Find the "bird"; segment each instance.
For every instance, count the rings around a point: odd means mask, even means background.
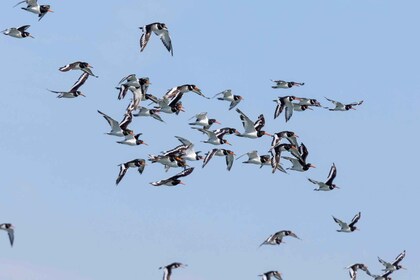
[[[300,98],[299,97],[291,96],[286,96],[282,97],[278,97],[278,99],[274,100],[273,101],[277,103],[276,110],[275,108],[274,119],[276,119],[283,111],[284,110],[285,112],[285,118],[286,122],[289,121],[292,116],[294,107],[292,101],[296,100],[300,100]]]
[[[196,118],[195,119],[195,121],[188,124],[191,125],[203,126],[203,130],[204,129],[208,130],[211,126],[211,125],[215,123],[217,124],[221,124],[220,122],[215,119],[209,119],[207,115],[207,112],[204,112],[197,114],[191,118],[190,119]]]
[[[142,32],[143,32],[140,39],[140,51],[142,52],[146,46],[150,39],[152,32],[159,37],[166,48],[171,54],[173,57],[173,49],[168,29],[165,23],[163,23],[155,22],[138,28],[142,30]]]
[[[209,99],[209,98],[205,96],[197,86],[193,84],[185,84],[183,85],[174,87],[170,89],[165,93],[164,97],[165,97],[172,100],[172,99],[177,98],[178,95],[180,95],[179,100],[183,95],[184,93],[192,91],[193,92],[207,99]]]
[[[184,108],[182,104],[179,100],[181,96],[177,96],[179,97],[171,100],[167,98],[164,97],[160,99],[153,99],[152,101],[158,104],[154,107],[159,110],[161,112],[165,112],[163,113],[171,114],[175,113],[177,116],[181,111],[185,112]]]
[[[312,106],[321,107],[321,106],[320,102],[315,99],[305,98],[300,98],[300,100],[298,104],[299,105],[303,105]]]
[[[116,180],[116,185],[118,185],[125,175],[127,171],[130,167],[133,168],[137,168],[138,172],[141,174],[142,174],[146,165],[146,161],[143,159],[136,159],[120,164],[120,170],[118,176]]]
[[[66,65],[59,68],[59,71],[64,72],[66,72],[72,70],[80,70],[88,74],[97,78],[99,77],[95,75],[94,75],[90,68],[94,68],[89,63],[80,61],[77,61]]]
[[[292,163],[292,167],[286,169],[291,170],[302,172],[309,170],[309,168],[315,168],[316,166],[306,162],[307,157],[309,153],[306,147],[302,142],[299,148],[299,155],[296,155],[295,150],[292,150],[292,155],[296,156],[294,157],[296,158],[288,157],[281,157],[288,160]]]
[[[384,273],[385,274],[379,275],[375,275],[371,274],[368,270],[367,274],[373,278],[375,279],[373,280],[392,280],[392,278],[388,276],[393,273],[393,271],[389,271]]]
[[[124,119],[119,123],[115,120],[104,113],[98,110],[96,111],[101,114],[109,124],[111,127],[111,131],[105,134],[121,137],[125,136],[124,132],[128,132],[131,131],[127,128],[130,123],[131,123],[132,119],[132,115],[131,113],[127,113],[124,115]]]
[[[245,132],[243,133],[237,134],[237,136],[251,138],[255,139],[256,138],[262,137],[264,135],[270,136],[271,137],[272,135],[262,130],[265,124],[265,119],[262,113],[254,124],[241,110],[237,108],[236,111],[240,114],[240,118],[242,122],[243,128],[244,126]]]
[[[328,101],[332,102],[335,106],[335,108],[331,108],[325,107],[325,108],[330,110],[331,111],[347,111],[351,109],[355,110],[357,109],[353,107],[356,106],[361,105],[363,102],[363,100],[356,102],[355,102],[348,104],[344,104],[340,102],[336,101],[333,100],[326,97],[325,97]]]
[[[289,144],[282,144],[278,145],[272,150],[270,152],[272,156],[271,159],[272,173],[276,173],[274,172],[282,166],[280,164],[281,152],[288,151],[292,153],[297,154],[298,152],[297,148],[293,145]],[[285,173],[287,172],[283,169],[283,168],[279,169]],[[287,157],[282,157],[285,158]]]
[[[236,158],[236,160],[237,160],[243,156],[246,155],[248,156],[248,160],[242,162],[244,163],[260,165],[260,169],[261,168],[265,165],[271,165],[271,156],[269,155],[262,155],[260,156],[256,150],[249,152],[242,155]]]
[[[185,169],[187,166],[186,161],[180,156],[182,155],[177,155],[174,153],[166,153],[162,155],[150,155],[149,153],[149,160],[153,163],[159,163],[165,166],[165,171],[168,171],[171,167],[174,168],[182,167]]]
[[[214,157],[212,156],[225,156],[227,168],[228,171],[230,171],[232,167],[234,160],[235,153],[233,151],[225,149],[212,149],[212,150],[208,152],[204,158],[202,168],[204,168],[207,163]]]
[[[18,28],[13,27],[11,28],[6,29],[2,31],[1,31],[4,35],[8,35],[12,37],[19,38],[24,38],[29,37],[34,38],[30,33],[26,31],[30,26],[31,25],[25,25]]]
[[[293,104],[293,110],[298,112],[302,112],[308,110],[314,110],[308,105],[302,105],[294,103]]]
[[[276,147],[276,146],[281,144],[281,139],[285,138],[286,139],[290,142],[289,143],[297,147],[299,146],[297,140],[298,136],[299,137],[295,132],[289,131],[280,131],[282,132],[275,133],[271,136],[273,137],[270,150],[268,151],[270,151]]]
[[[86,97],[82,92],[78,90],[86,81],[88,79],[89,75],[88,73],[83,73],[69,91],[66,92],[62,91],[58,91],[48,90],[51,92],[58,94],[57,97],[58,98],[74,98],[80,96]]]
[[[22,9],[35,14],[38,14],[39,19],[37,20],[40,21],[48,12],[52,12],[54,11],[50,9],[50,5],[39,5],[37,2],[37,0],[25,0],[18,3],[13,7],[15,7],[23,3],[27,3],[27,7],[22,7]]]
[[[160,116],[159,114],[160,110],[158,109],[149,109],[145,107],[141,107],[141,106],[137,109],[139,110],[137,114],[133,114],[133,116],[139,117],[140,116],[146,116],[151,117],[161,122],[165,122],[164,121]]]
[[[356,263],[352,265],[351,265],[345,268],[348,269],[349,269],[349,273],[351,280],[356,280],[357,272],[358,269],[360,269],[367,273],[369,272],[368,267],[365,265],[361,263]]]
[[[285,237],[288,236],[296,238],[300,240],[301,240],[296,234],[289,230],[282,230],[270,235],[261,245],[260,243],[260,247],[263,245],[278,245],[282,243],[285,243],[281,240]]]
[[[403,252],[398,255],[392,263],[387,262],[382,259],[379,257],[378,256],[378,261],[383,265],[385,266],[385,269],[382,270],[387,271],[393,271],[401,269],[406,269],[401,265],[399,264],[404,258],[406,254],[406,253],[405,249]]]
[[[185,185],[186,184],[179,179],[179,178],[184,177],[189,175],[193,172],[194,168],[195,167],[190,167],[175,175],[166,179],[161,180],[154,182],[149,183],[152,184],[154,186],[163,186],[161,185],[170,186],[175,186],[179,184],[181,184]]]
[[[277,271],[271,271],[264,273],[260,275],[257,276],[262,276],[262,280],[269,280],[273,277],[279,280],[282,280],[281,273]]]
[[[272,86],[272,88],[277,89],[277,88],[281,88],[285,89],[290,88],[297,86],[302,86],[306,83],[293,82],[293,81],[288,82],[283,80],[270,80],[276,84],[277,85]]]
[[[221,92],[213,96],[214,99],[216,96],[223,95],[223,97],[218,97],[217,99],[231,102],[229,108],[229,110],[233,109],[236,106],[243,100],[243,97],[239,95],[233,95],[231,89],[227,89],[227,90]]]
[[[202,142],[215,145],[220,145],[224,144],[231,145],[227,140],[223,138],[225,136],[223,135],[229,134],[229,130],[227,128],[210,131],[202,128],[192,127],[192,129],[196,129],[208,135],[208,140]]]
[[[341,232],[352,232],[359,229],[354,225],[357,223],[361,216],[361,212],[359,212],[353,217],[352,221],[348,224],[338,219],[333,216],[334,221],[340,225],[341,229],[336,231]]]
[[[13,247],[14,241],[14,226],[10,223],[4,223],[0,224],[0,230],[4,230],[8,233],[9,239],[11,246],[12,247]]]
[[[160,267],[158,268],[164,270],[163,280],[170,280],[170,279],[172,272],[173,269],[186,267],[188,265],[177,262],[175,262],[166,266]]]
[[[196,152],[195,152],[194,148],[194,144],[188,140],[184,138],[179,136],[175,136],[182,144],[185,148],[185,149],[181,155],[181,158],[185,160],[192,161],[202,160],[203,158],[203,156],[199,155],[200,151]]]
[[[138,138],[143,134],[141,133],[135,134],[131,131],[127,132],[127,131],[122,132],[124,133],[125,139],[122,141],[117,141],[117,143],[132,146],[140,145],[142,144],[148,146],[146,145],[149,145],[142,140]]]
[[[333,165],[332,165],[328,176],[326,182],[322,182],[318,181],[308,178],[309,181],[314,184],[318,185],[318,188],[314,189],[316,191],[329,191],[339,187],[337,185],[333,184],[333,180],[335,179],[337,172],[337,170],[335,165],[333,162]]]

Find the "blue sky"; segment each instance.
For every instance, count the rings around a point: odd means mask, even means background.
[[[270,270],[280,270],[285,279],[319,278],[328,279],[349,279],[344,267],[356,262],[364,262],[374,274],[382,269],[376,256],[392,261],[404,248],[408,253],[403,263],[409,270],[393,273],[393,279],[412,280],[420,273],[417,216],[419,210],[417,180],[419,103],[418,52],[420,45],[417,34],[419,4],[415,1],[247,1],[117,1],[98,6],[98,1],[50,1],[53,11],[38,22],[36,16],[13,6],[15,1],[3,5],[1,29],[28,24],[34,37],[20,40],[6,36],[0,36],[2,92],[0,116],[2,179],[0,222],[12,222],[16,228],[15,246],[10,248],[5,231],[0,234],[0,278],[15,280],[79,279],[83,280],[138,279],[160,279],[162,272],[157,267],[177,261],[189,264],[188,268],[175,271],[172,279],[257,279],[257,275]],[[252,119],[264,112],[267,133],[294,130],[309,149],[309,161],[318,167],[305,173],[271,174],[270,169],[235,163],[230,173],[225,170],[224,159],[216,157],[203,170],[198,162],[194,173],[184,180],[188,185],[174,188],[155,188],[148,183],[171,176],[180,170],[164,171],[161,166],[149,165],[141,175],[130,169],[119,186],[114,186],[119,164],[135,158],[143,158],[178,145],[175,134],[196,142],[196,149],[205,152],[215,147],[200,142],[206,138],[188,127],[188,118],[204,110],[226,125],[242,129],[238,114],[227,110],[228,102],[206,100],[194,94],[185,94],[183,103],[187,111],[177,116],[162,114],[166,124],[147,118],[135,118],[131,126],[150,146],[128,147],[114,143],[119,139],[104,134],[109,128],[97,109],[117,119],[121,119],[129,100],[119,101],[114,87],[123,76],[131,73],[151,77],[150,93],[160,96],[172,87],[187,83],[197,84],[208,97],[229,88],[246,99],[237,107]],[[323,96],[347,102],[365,100],[364,104],[352,112],[331,112],[320,109],[295,114],[286,125],[283,118],[273,119],[275,97],[289,95],[316,98],[324,105],[329,105]],[[99,78],[90,78],[81,89],[88,97],[69,100],[58,99],[45,89],[68,90],[79,76],[78,72],[60,73],[57,68],[77,60],[88,61]],[[140,26],[157,21],[168,24],[175,55],[171,56],[154,35],[143,53],[139,52]],[[232,149],[238,155],[256,149],[264,154],[268,149],[271,138],[243,139],[231,136]],[[315,192],[306,178],[324,180],[333,161],[339,170],[336,182],[342,189],[332,192]],[[331,215],[349,221],[358,211],[362,212],[360,231],[350,234],[337,233]],[[288,239],[279,247],[257,246],[269,235],[281,229],[292,229],[302,240]],[[305,82],[305,86],[288,90],[273,90],[270,78]],[[370,279],[361,272],[357,279]]]

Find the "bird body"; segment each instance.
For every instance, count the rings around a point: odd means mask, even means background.
[[[179,173],[169,178],[165,179],[150,183],[151,184],[154,186],[163,186],[161,185],[170,186],[175,186],[179,184],[183,184],[186,185],[178,178],[184,177],[189,175],[193,172],[194,168],[195,167],[191,167],[191,168],[186,169]]]
[[[212,150],[208,152],[204,158],[202,167],[204,168],[207,163],[214,157],[212,156],[225,156],[227,168],[228,171],[230,171],[232,167],[234,160],[235,153],[233,151],[225,149],[212,149]]]
[[[214,98],[217,96],[223,96],[217,98],[218,100],[227,101],[231,102],[229,108],[229,110],[233,109],[236,106],[243,100],[243,97],[239,95],[233,95],[231,89],[228,89],[224,91],[219,93],[212,97]]]
[[[173,49],[168,29],[165,23],[163,23],[156,22],[138,28],[143,31],[142,35],[140,39],[140,51],[142,52],[146,46],[150,39],[152,32],[159,37],[166,48],[173,56]]]
[[[118,185],[125,175],[128,169],[131,168],[137,168],[139,173],[142,174],[146,165],[146,163],[144,159],[136,159],[131,161],[130,161],[120,164],[120,170],[118,176],[116,180],[116,185]]]
[[[275,85],[271,87],[275,89],[279,88],[286,89],[291,88],[297,86],[302,86],[305,84],[303,83],[295,82],[291,81],[289,82],[282,80],[270,80],[276,84],[277,85]]]
[[[25,0],[18,3],[13,7],[15,7],[23,3],[27,3],[27,7],[22,7],[22,9],[35,14],[39,14],[38,15],[40,21],[48,12],[52,12],[54,11],[50,9],[50,5],[39,5],[37,2],[37,0]]]
[[[357,227],[354,225],[357,223],[361,216],[361,212],[360,212],[355,215],[350,223],[348,223],[348,224],[338,219],[333,216],[333,218],[336,223],[338,223],[341,228],[338,230],[336,231],[340,232],[344,232],[348,233],[357,230]]]
[[[85,96],[79,89],[86,81],[88,79],[89,75],[88,73],[83,73],[76,82],[70,90],[66,92],[64,91],[56,91],[48,90],[50,91],[57,94],[57,98],[74,98],[80,96]]]
[[[11,28],[6,29],[1,32],[5,35],[7,35],[16,38],[24,38],[29,37],[34,38],[30,33],[26,31],[30,26],[31,25],[25,25],[18,28],[13,27]]]
[[[384,261],[384,260],[379,257],[378,256],[378,261],[383,265],[385,266],[384,271],[395,271],[401,269],[405,269],[399,264],[404,258],[406,253],[405,249],[403,252],[398,255],[392,263]]]

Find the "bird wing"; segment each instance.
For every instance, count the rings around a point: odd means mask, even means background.
[[[127,130],[128,125],[132,122],[132,120],[133,116],[132,116],[131,112],[129,112],[125,114],[123,120],[120,122],[118,126],[124,131]]]
[[[140,42],[140,51],[142,52],[146,46],[149,41],[151,34],[151,30],[147,31],[148,28],[146,27],[142,27],[144,28],[140,28],[143,30],[143,34],[141,35]]]
[[[286,122],[289,121],[293,114],[293,105],[292,103],[288,103],[287,105],[286,103],[285,114],[285,118]]]
[[[254,124],[255,130],[260,131],[265,125],[265,119],[263,114],[260,114],[257,120]]]
[[[213,156],[220,150],[216,148],[214,149],[213,149],[206,154],[203,160],[203,163],[202,168],[206,167],[205,166],[213,157]]]
[[[240,99],[236,99],[238,100],[234,100],[230,103],[229,110],[233,109],[237,104],[240,104],[238,103],[242,100]]]
[[[136,74],[130,74],[122,78],[118,84],[118,85],[122,84],[126,79],[128,81],[126,82],[131,82],[135,80],[137,80]]]
[[[234,156],[233,152],[229,152],[226,156],[226,160],[227,170],[230,171],[232,167],[234,160]]]
[[[337,171],[335,164],[333,162],[333,165],[331,167],[327,180],[325,184],[331,186],[335,177],[336,177]]]
[[[305,162],[306,164],[306,159],[308,155],[309,154],[307,149],[305,145],[302,142],[301,145],[299,147],[299,152],[301,159],[302,157],[303,162]]]
[[[80,61],[75,62],[71,63],[59,68],[59,71],[64,72],[66,72],[73,69],[74,67],[80,63]]]
[[[78,91],[79,88],[85,83],[89,76],[89,74],[84,72],[75,83],[71,89],[70,88],[69,92],[74,92]]]
[[[256,131],[254,124],[242,111],[237,108],[236,111],[240,114],[240,118],[242,122],[242,124],[245,130],[245,133],[251,133]]]
[[[12,7],[15,7],[21,4],[26,2],[27,3],[28,3],[27,0],[22,0],[24,1],[21,1]]]
[[[37,0],[26,0],[26,1],[28,5],[28,6],[32,6],[33,7],[38,5]]]
[[[347,224],[345,223],[339,219],[334,217],[335,216],[332,216],[335,222],[339,224],[340,227],[344,227],[342,226]]]
[[[118,185],[125,175],[128,169],[128,167],[124,164],[120,164],[120,170],[118,176],[116,180],[116,185]]]
[[[393,265],[385,261],[379,257],[378,256],[378,261],[383,265],[386,267],[389,267]]]
[[[285,104],[279,101],[277,101],[277,105],[274,113],[274,119],[276,119],[282,112],[285,106]]]
[[[354,102],[347,105],[355,106],[360,105],[364,102],[363,101],[363,100],[356,102]]]
[[[233,99],[233,95],[231,90],[229,89],[223,91],[219,93],[218,93],[211,98],[215,98],[216,96],[223,95],[222,101],[223,100],[227,99],[229,100],[230,98],[230,101],[232,97]]]
[[[361,216],[361,212],[360,212],[356,214],[353,218],[350,224],[349,223],[349,227],[351,227],[355,225],[357,223]]]
[[[175,138],[177,138],[183,145],[187,146],[191,144],[193,143],[188,140],[184,138],[179,136],[175,136]]]
[[[7,229],[8,234],[9,238],[9,240],[12,247],[14,243],[14,229],[12,228],[11,228]]]
[[[406,252],[405,249],[403,252],[398,255],[392,264],[393,265],[395,266],[399,264],[399,262],[403,260],[405,256]]]
[[[120,127],[119,123],[115,120],[104,113],[98,110],[97,110],[105,119],[109,124],[110,125],[112,130],[117,129]]]
[[[23,32],[31,26],[29,25],[26,25],[22,26],[16,29],[19,30],[17,31]]]
[[[160,30],[155,31],[155,34],[159,36],[162,42],[168,51],[173,55],[173,49],[170,36],[169,37],[169,32],[167,28],[166,27]]]
[[[316,184],[318,185],[320,182],[321,184],[321,182],[308,178],[308,179],[311,183]]]
[[[179,173],[169,178],[171,180],[175,180],[181,177],[184,177],[189,175],[193,172],[194,168],[195,167],[191,167],[191,168],[186,169]]]
[[[344,107],[344,104],[340,102],[336,101],[333,100],[326,97],[325,98],[329,101],[331,102],[337,107],[335,108]]]

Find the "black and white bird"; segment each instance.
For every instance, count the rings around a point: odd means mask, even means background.
[[[164,121],[160,116],[159,114],[160,110],[158,109],[153,108],[151,109],[144,107],[140,106],[138,109],[138,111],[135,115],[134,113],[133,116],[138,117],[143,116],[147,117],[151,117],[161,122],[165,122]]]
[[[270,151],[275,147],[281,144],[281,140],[284,138],[289,141],[290,144],[296,146],[294,147],[299,147],[297,140],[298,136],[299,137],[295,132],[289,131],[280,131],[282,132],[275,133],[272,135],[273,139],[272,140]]]
[[[138,138],[142,135],[142,133],[134,134],[133,131],[124,131],[123,133],[125,137],[126,138],[122,141],[117,141],[117,143],[131,146],[135,146],[143,144],[144,145],[148,146],[149,145],[142,140]]]
[[[242,163],[253,164],[259,165],[261,169],[264,165],[271,165],[271,156],[267,154],[268,155],[262,155],[260,156],[256,150],[249,152],[242,155],[236,158],[236,160],[237,160],[245,155],[249,156],[248,157],[248,160],[242,162]]]
[[[6,29],[2,31],[1,32],[5,35],[7,35],[16,38],[24,38],[29,37],[34,38],[30,33],[26,31],[30,26],[31,25],[25,25],[18,28],[13,27],[11,28]]]
[[[207,153],[204,158],[202,167],[204,168],[209,161],[214,157],[212,156],[224,156],[226,160],[227,170],[230,171],[232,167],[234,160],[235,153],[233,151],[225,149],[213,149]]]
[[[166,172],[171,168],[184,168],[184,169],[189,165],[187,165],[185,160],[180,156],[173,154],[172,154],[166,153],[168,154],[158,155],[150,155],[149,153],[149,159],[147,159],[153,163],[158,163],[163,164]]]
[[[177,98],[175,98],[171,100],[167,98],[164,97],[160,99],[153,99],[152,101],[158,104],[154,107],[157,109],[161,112],[168,113],[166,114],[171,114],[175,113],[177,116],[181,111],[185,112],[184,108],[181,101],[179,101],[180,97],[180,96]]]
[[[188,140],[184,138],[179,136],[175,136],[182,144],[185,148],[185,149],[181,155],[181,158],[187,161],[195,161],[202,160],[203,158],[203,156],[199,155],[200,151],[196,152],[194,148],[194,144]]]
[[[335,179],[337,172],[337,170],[335,165],[333,162],[333,164],[331,167],[327,180],[324,182],[318,181],[308,178],[309,181],[314,184],[318,185],[318,188],[314,189],[316,191],[329,191],[339,187],[337,185],[333,184],[333,180]]]
[[[260,246],[260,247],[263,245],[278,245],[282,243],[285,243],[281,240],[285,237],[288,236],[296,238],[301,240],[296,234],[289,230],[281,230],[269,236]]]
[[[215,119],[209,119],[207,115],[207,112],[204,112],[197,114],[190,119],[196,118],[195,119],[195,121],[190,123],[189,124],[189,125],[193,125],[202,126],[204,130],[205,129],[208,130],[214,123],[218,124],[222,124],[220,122]]]
[[[273,277],[279,280],[282,280],[281,273],[277,271],[271,271],[264,273],[260,275],[257,275],[262,277],[262,280],[269,280],[273,278],[271,277]]]
[[[37,2],[37,0],[25,0],[18,3],[13,7],[15,7],[23,3],[27,3],[27,7],[22,7],[22,9],[27,11],[38,15],[40,21],[48,12],[52,12],[54,11],[50,9],[50,5],[39,5]]]
[[[138,172],[141,174],[142,174],[146,165],[146,161],[143,159],[134,159],[134,160],[123,163],[118,166],[120,166],[120,170],[118,176],[116,180],[116,185],[118,185],[125,175],[128,169],[131,168],[137,168]]]
[[[8,234],[10,243],[13,248],[14,240],[14,226],[10,223],[3,223],[1,224],[0,225],[0,230],[3,230],[7,232]]]
[[[179,184],[181,184],[185,185],[186,184],[179,179],[179,178],[184,177],[189,175],[193,172],[194,168],[195,167],[191,167],[187,169],[186,169],[179,173],[173,176],[166,179],[165,179],[150,183],[151,184],[154,186],[163,186],[161,185],[170,186],[175,186]]]
[[[280,88],[286,89],[291,88],[297,86],[302,86],[305,84],[303,83],[295,82],[291,81],[289,82],[282,80],[270,80],[276,84],[277,85],[275,85],[271,87],[275,89]]]
[[[363,272],[368,273],[369,271],[367,266],[361,263],[356,263],[352,265],[351,265],[345,268],[349,270],[349,273],[351,280],[356,280],[357,274],[357,272],[359,269],[365,271]]]
[[[159,37],[166,48],[173,56],[173,49],[168,29],[165,23],[163,23],[156,22],[138,28],[143,31],[142,35],[140,39],[140,51],[142,52],[146,46],[150,39],[152,32]]]
[[[111,131],[105,134],[121,137],[125,136],[124,132],[129,133],[130,131],[127,126],[131,123],[132,119],[132,115],[129,111],[124,115],[124,119],[119,123],[115,120],[104,113],[98,110],[98,114],[99,112],[105,119],[109,124],[111,127]]]
[[[190,92],[190,91],[195,93],[207,99],[209,99],[209,98],[205,96],[197,86],[193,84],[184,84],[186,85],[177,86],[170,89],[165,93],[164,97],[169,99],[172,100],[178,97],[179,98],[178,101],[182,97],[184,93]]]
[[[280,144],[273,148],[270,152],[272,156],[271,159],[272,173],[276,173],[274,172],[279,169],[283,172],[286,173],[286,171],[281,167],[280,162],[280,158],[284,158],[288,159],[288,157],[281,157],[281,153],[285,151],[287,151],[293,154],[298,155],[298,150],[294,145],[288,144]]]
[[[384,261],[384,260],[379,257],[378,256],[378,261],[383,265],[385,266],[384,271],[395,271],[401,269],[406,269],[401,265],[399,264],[404,258],[406,254],[406,253],[405,249],[403,252],[398,255],[392,263]]]
[[[317,166],[310,164],[312,163],[307,163],[307,157],[309,153],[306,147],[302,142],[298,150],[299,151],[298,156],[293,149],[292,154],[293,156],[294,154],[295,158],[289,157],[281,157],[284,159],[288,160],[292,163],[292,167],[287,168],[288,170],[292,170],[301,172],[308,171],[310,167],[311,168],[315,168]]]
[[[97,76],[92,73],[91,68],[94,68],[89,63],[80,61],[77,61],[66,65],[59,68],[59,71],[63,72],[67,72],[73,70],[80,70],[88,74],[97,78],[99,77]]]
[[[298,112],[302,112],[308,110],[314,110],[308,105],[302,105],[293,103],[293,110]]]
[[[174,262],[166,266],[160,267],[158,268],[164,270],[163,280],[170,280],[173,268],[174,269],[179,268],[183,268],[187,266],[188,265],[184,264],[178,262]]]
[[[289,121],[293,114],[294,106],[292,102],[292,101],[296,100],[300,100],[300,98],[293,96],[286,96],[282,97],[278,97],[278,99],[274,100],[273,101],[277,103],[277,104],[274,115],[274,119],[276,119],[283,111],[284,109],[285,113],[285,118],[286,122]]]
[[[241,110],[237,108],[236,111],[240,114],[240,118],[242,122],[242,124],[245,130],[244,133],[241,133],[236,136],[251,138],[253,139],[261,137],[264,135],[270,136],[271,137],[272,135],[262,130],[262,129],[265,125],[265,119],[263,114],[260,115],[255,123],[248,118]]]
[[[235,130],[236,132],[234,133],[238,134],[239,133],[238,131],[237,133],[236,129],[227,128],[219,129],[212,131],[207,130],[202,128],[192,127],[192,129],[195,129],[201,132],[202,132],[208,136],[208,140],[202,142],[214,145],[220,145],[224,144],[231,145],[227,140],[223,138],[226,134],[233,134],[229,132],[233,130]]]
[[[325,108],[330,110],[331,111],[347,111],[351,109],[355,110],[357,109],[353,107],[356,106],[361,105],[363,102],[363,100],[358,102],[354,102],[349,104],[345,104],[325,97],[328,101],[332,102],[335,106],[335,108],[329,108],[325,107]]]
[[[232,91],[229,89],[228,89],[226,90],[215,95],[215,96],[212,97],[215,98],[216,96],[223,95],[222,97],[218,97],[217,99],[231,102],[229,108],[229,110],[233,109],[236,106],[243,100],[243,97],[239,95],[233,95]]]
[[[48,90],[51,92],[58,94],[57,97],[58,98],[74,98],[80,96],[85,96],[79,89],[86,81],[88,79],[89,75],[88,73],[83,73],[76,82],[70,90],[66,92],[64,91],[58,91]]]
[[[352,221],[348,224],[338,219],[333,216],[334,221],[341,227],[339,230],[336,231],[340,232],[348,232],[346,233],[352,232],[359,229],[354,225],[359,221],[359,220],[361,216],[361,212],[359,212],[353,217]]]
[[[311,106],[321,107],[321,106],[320,102],[315,99],[305,98],[300,98],[300,99],[299,103],[296,104],[300,105],[304,105]]]

